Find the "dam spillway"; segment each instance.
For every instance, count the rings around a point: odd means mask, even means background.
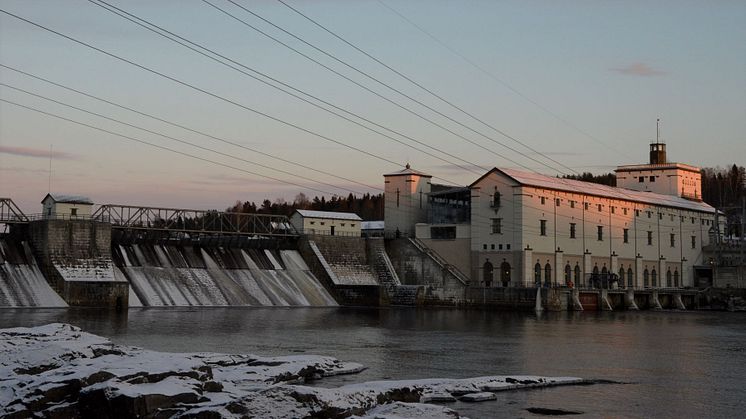
[[[337,304],[334,299],[311,272],[297,250],[246,249],[225,247],[204,248],[193,246],[154,244],[120,244],[112,246],[112,255],[115,265],[115,275],[128,281],[130,285],[129,306],[333,306]]]
[[[64,301],[47,282],[36,261],[27,242],[21,242],[0,240],[0,307],[68,307]]]

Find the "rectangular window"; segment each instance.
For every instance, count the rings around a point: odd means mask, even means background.
[[[671,247],[675,247],[675,234],[671,233],[670,236],[670,245]]]
[[[77,208],[71,208],[71,210],[69,211],[71,211],[70,215],[73,216],[77,216]]]
[[[325,225],[325,222],[320,222],[320,225]]]
[[[541,205],[544,205],[545,203],[545,197],[540,197]]]
[[[658,213],[659,219],[660,220],[664,219],[663,218],[663,213]]]
[[[597,204],[598,211],[601,212],[602,210],[602,204]]]
[[[623,241],[624,243],[628,243],[629,241],[629,229],[625,229],[627,228],[623,229]]]
[[[597,240],[599,241],[603,241],[603,226],[597,226]]]
[[[495,250],[495,244],[491,244],[491,250]]]
[[[341,223],[341,226],[344,227],[345,225],[345,223]]]
[[[483,250],[487,250],[487,244],[483,244]]]
[[[636,209],[635,210],[635,214],[638,218],[640,215],[640,210]]]
[[[670,221],[673,222],[675,218],[675,215],[674,214],[670,214]]]
[[[510,250],[511,246],[510,244],[506,244],[506,250]]]
[[[501,218],[493,218],[492,221],[492,233],[495,234],[502,234],[501,228],[502,220]]]
[[[355,227],[355,223],[351,223],[350,226],[354,228]]]
[[[570,223],[570,238],[576,238],[576,223]]]
[[[696,236],[691,236],[691,248],[694,249],[696,248]]]
[[[570,201],[570,206],[571,208],[575,208],[575,201]]]
[[[503,244],[499,244],[499,250],[503,250]]]
[[[647,217],[650,218],[651,218],[652,214],[652,213],[651,211],[647,211]]]
[[[615,207],[613,206],[611,206],[611,213],[614,214],[615,214]]]
[[[649,179],[650,182],[655,182],[655,176],[650,176]]]
[[[696,221],[695,217],[691,217],[691,221],[693,225],[694,223],[695,225]]]
[[[315,221],[310,221],[310,225],[314,225],[315,223]]]
[[[584,203],[584,209],[587,210],[589,209],[589,203]]]
[[[555,201],[556,206],[559,207],[560,205],[560,199],[558,198],[556,198]]]
[[[645,176],[640,176],[639,179],[639,183],[643,183],[645,178],[643,177]]]
[[[540,220],[540,235],[545,236],[546,236],[546,232],[547,222],[546,220]]]
[[[624,215],[628,215],[628,208],[623,208],[623,213]]]
[[[680,216],[680,221],[681,223],[685,222],[685,218],[684,216]]]
[[[647,243],[648,245],[652,245],[653,243],[653,232],[651,231],[647,231]]]

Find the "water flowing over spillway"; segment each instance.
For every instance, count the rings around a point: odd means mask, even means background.
[[[35,260],[27,243],[17,243],[0,240],[0,307],[66,307],[67,305],[64,301],[51,287],[46,281]]]
[[[125,277],[130,282],[130,306],[333,306],[337,303],[313,275],[297,251],[293,250],[246,249],[224,248],[201,248],[186,246],[134,244],[113,246],[112,253],[116,264],[115,275]]]

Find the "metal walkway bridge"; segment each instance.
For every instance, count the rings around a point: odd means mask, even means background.
[[[224,212],[213,210],[202,210],[135,206],[112,204],[106,204],[100,206],[90,217],[95,221],[111,223],[113,228],[128,230],[149,230],[179,232],[191,234],[209,234],[290,237],[299,235],[286,216],[243,213]]]
[[[142,230],[176,232],[191,234],[230,235],[285,237],[295,237],[299,235],[286,216],[224,212],[213,210],[203,210],[136,206],[113,204],[100,205],[90,216],[49,215],[37,214],[26,216],[10,198],[0,198],[0,224],[26,224],[34,220],[54,219],[67,220],[87,220],[110,223],[114,229],[129,230]]]
[[[28,223],[29,219],[10,198],[0,198],[0,224],[21,224]]]

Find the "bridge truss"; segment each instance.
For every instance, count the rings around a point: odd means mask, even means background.
[[[19,224],[28,223],[29,219],[10,198],[0,198],[0,223],[7,224]]]
[[[193,234],[215,234],[283,237],[294,237],[299,235],[286,216],[243,213],[224,212],[212,210],[201,210],[134,206],[111,204],[101,205],[91,216],[96,221],[111,223],[113,228],[129,230],[151,230],[181,232]]]

